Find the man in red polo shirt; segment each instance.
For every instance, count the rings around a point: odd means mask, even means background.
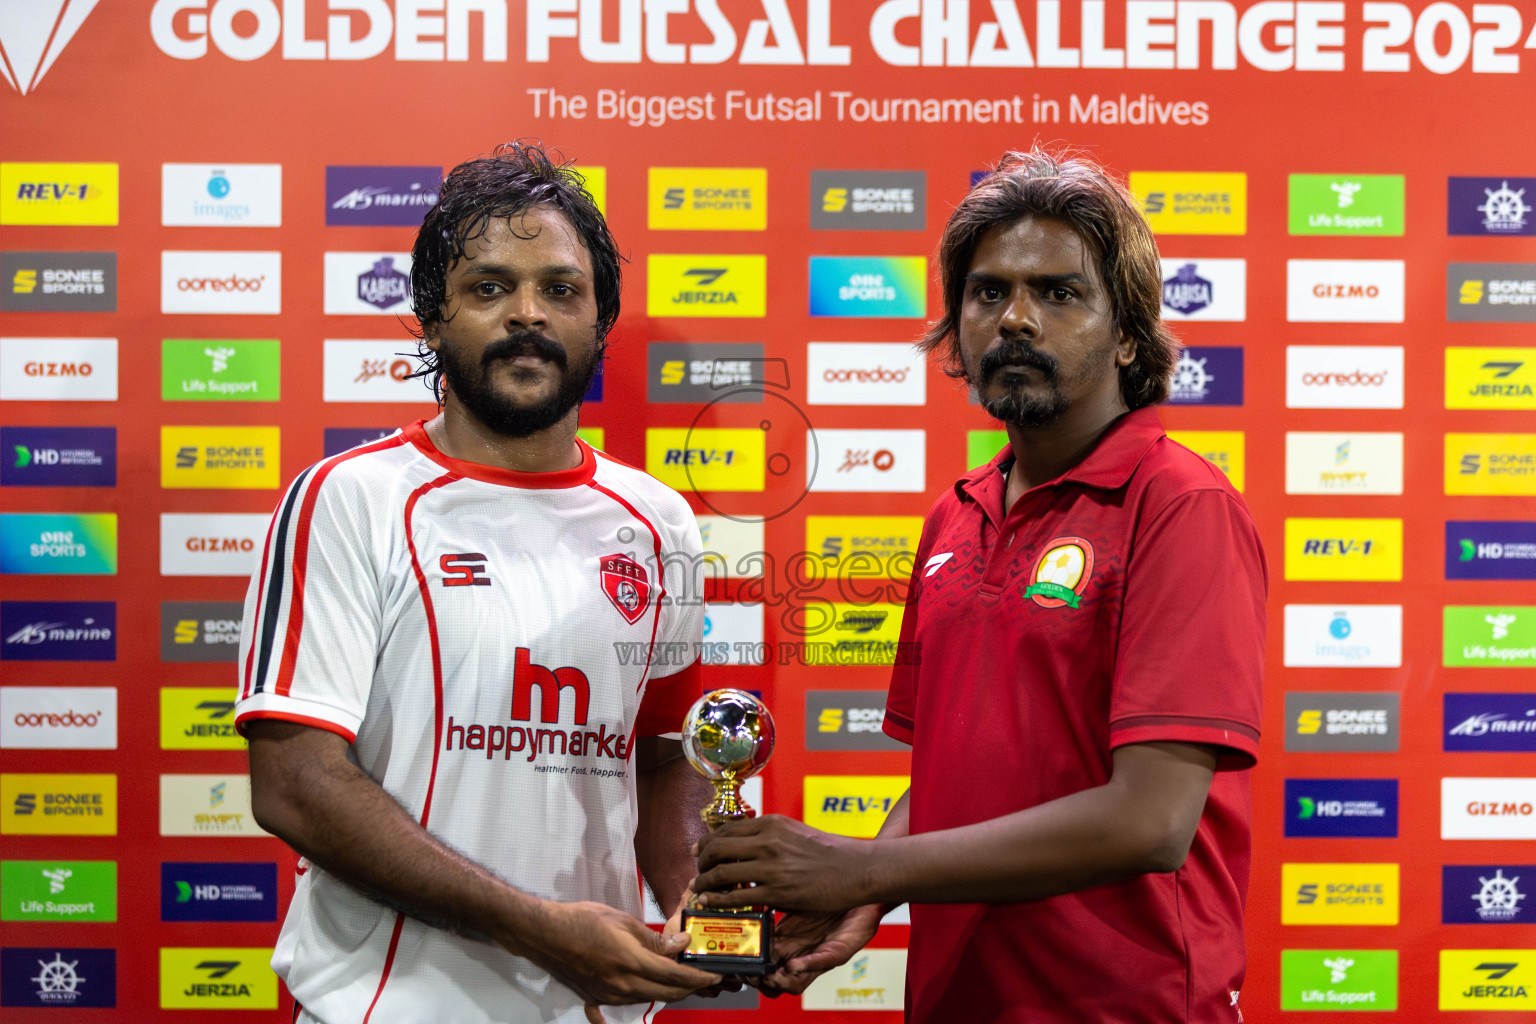
[[[924,525],[901,635],[921,656],[894,671],[883,728],[913,746],[912,783],[874,842],[831,836],[777,815],[730,825],[700,843],[699,893],[754,881],[752,892],[707,892],[710,907],[766,903],[784,910],[782,969],[765,983],[769,991],[797,991],[868,942],[885,908],[912,903],[906,1017],[917,1022],[1168,1022],[1236,1024],[1245,966],[1243,914],[1250,855],[1250,768],[1258,751],[1267,574],[1258,536],[1241,498],[1216,468],[1166,437],[1152,406],[1163,399],[1178,347],[1160,322],[1160,263],[1151,232],[1124,191],[1093,164],[1036,153],[1010,154],[956,208],[940,245],[944,314],[924,338],[1007,427],[1010,445],[992,462],[967,474],[937,500]]]

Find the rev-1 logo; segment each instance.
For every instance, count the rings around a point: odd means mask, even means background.
[[[487,556],[482,553],[453,553],[440,556],[439,565],[444,574],[442,585],[446,587],[473,586],[493,586],[486,566]]]

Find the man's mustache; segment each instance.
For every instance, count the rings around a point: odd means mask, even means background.
[[[1045,376],[1048,382],[1056,381],[1059,368],[1059,362],[1053,357],[1022,343],[1014,342],[991,350],[984,354],[978,368],[982,382],[986,381],[996,372],[1007,365],[1022,365],[1040,370]]]
[[[568,369],[568,357],[563,347],[549,338],[536,331],[519,331],[489,344],[482,353],[482,367],[489,367],[494,361],[528,355],[538,356],[556,365],[562,370]]]

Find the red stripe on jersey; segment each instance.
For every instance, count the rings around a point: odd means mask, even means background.
[[[680,672],[654,680],[648,687],[637,713],[631,743],[634,735],[655,736],[678,732],[687,712],[702,693],[702,671],[700,661],[696,660]]]
[[[435,620],[435,613],[428,582],[421,567],[411,528],[411,522],[414,508],[419,498],[430,491],[461,479],[457,474],[449,473],[415,489],[406,501],[403,514],[405,533],[410,554],[412,568],[418,582],[429,634],[434,684],[434,738],[432,764],[420,822],[424,829],[428,824],[442,738],[441,734],[443,714],[443,672],[439,638]]]
[[[646,682],[659,624],[661,599],[666,593],[664,581],[664,570],[659,533],[646,517],[637,511],[632,504],[616,493],[595,481],[588,481],[588,486],[613,499],[647,527],[653,539],[653,547],[657,568],[657,594],[652,603],[654,611],[652,632],[646,665],[636,689],[637,693]]]
[[[397,912],[395,924],[391,936],[379,984],[374,997],[369,1006],[363,1019],[363,1024],[367,1024],[380,997],[391,970],[393,961],[395,957],[404,922],[404,915]]]
[[[290,690],[302,632],[304,583],[306,571],[310,521],[323,481],[333,469],[352,458],[403,445],[407,442],[401,434],[343,453],[324,463],[316,472],[302,503],[297,526],[292,571],[294,581],[282,660],[279,667],[274,694],[287,697]]]
[[[253,614],[251,629],[251,645],[247,655],[240,695],[242,700],[250,696],[254,682],[252,678],[252,670],[255,659],[255,653],[261,642],[262,602],[265,595],[265,588],[257,585],[257,599]],[[266,582],[272,538],[280,515],[274,515],[270,521],[264,544],[260,573],[257,579]]]
[[[255,719],[288,721],[325,730],[343,737],[350,743],[355,742],[355,734],[334,722],[313,717],[286,712],[268,710],[247,712],[238,716],[235,724],[238,733],[243,736],[245,723]]]

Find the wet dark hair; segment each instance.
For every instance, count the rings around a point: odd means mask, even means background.
[[[518,216],[537,206],[554,207],[568,219],[592,259],[598,316],[595,333],[600,348],[620,315],[621,256],[605,220],[578,171],[556,151],[553,159],[537,140],[519,140],[498,145],[490,155],[461,163],[451,171],[439,189],[437,204],[428,211],[412,249],[412,308],[420,327],[412,333],[422,340],[417,355],[423,365],[412,377],[424,377],[442,402],[442,371],[436,354],[425,343],[443,321],[443,308],[447,293],[447,274],[452,265],[465,256],[468,242],[484,235],[491,221]]]
[[[1120,390],[1127,407],[1134,409],[1164,401],[1180,347],[1161,319],[1161,264],[1153,234],[1124,187],[1109,177],[1101,167],[1085,158],[1045,152],[1036,146],[1028,152],[1007,151],[993,171],[977,183],[959,204],[946,225],[939,247],[943,312],[917,344],[926,353],[943,347],[945,374],[962,379],[965,375],[960,353],[959,324],[966,280],[982,235],[1030,216],[1057,219],[1073,229],[1098,255],[1100,275],[1110,293],[1116,328],[1136,343],[1134,362],[1120,369]]]

